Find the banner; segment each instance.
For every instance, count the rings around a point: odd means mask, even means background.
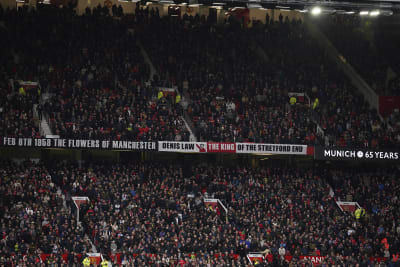
[[[101,262],[103,258],[101,254],[102,253],[86,253],[87,257],[90,259],[90,263],[93,265],[99,265]]]
[[[326,257],[327,256],[300,256],[300,260],[304,260],[303,259],[307,260],[311,260],[311,261],[315,267],[315,265],[320,265]]]
[[[157,142],[148,142],[126,141],[101,140],[93,139],[64,139],[56,138],[58,139],[46,138],[13,138],[3,137],[0,141],[0,146],[13,147],[38,148],[49,148],[72,149],[98,149],[121,150],[139,150],[137,151],[146,150],[150,150],[157,151]]]
[[[279,144],[268,144],[258,143],[260,144],[254,143],[236,143],[236,153],[245,153],[262,154],[266,153],[273,154],[278,154],[301,155],[307,155],[307,146],[305,145],[301,145]]]
[[[76,139],[54,138],[29,138],[7,137],[0,137],[0,146],[22,148],[45,148],[68,149],[115,150],[138,151],[152,151],[167,152],[190,153],[224,153],[271,154],[294,155],[308,155],[313,154],[313,147],[309,147],[305,145],[277,144],[249,143],[204,142],[168,141],[149,142],[133,141],[106,140],[92,139]]]
[[[216,153],[236,153],[236,144],[234,143],[218,143],[211,142],[207,143],[207,152]]]
[[[398,161],[400,157],[399,152],[394,150],[390,151],[384,150],[379,150],[355,149],[337,148],[333,148],[315,147],[315,151],[314,158],[320,160],[396,160]]]
[[[336,203],[341,210],[342,212],[347,211],[354,212],[357,208],[361,208],[358,202],[350,202],[336,201]]]
[[[384,117],[391,114],[394,110],[395,109],[400,109],[400,96],[379,96],[379,113]]]
[[[203,153],[207,152],[207,143],[203,142],[186,142],[166,141],[160,141],[158,142],[159,148],[158,146],[158,151],[163,152],[174,152],[193,153]]]
[[[207,209],[212,209],[214,211],[216,210],[218,202],[217,203],[217,199],[209,199],[205,198],[204,201],[204,203]]]
[[[289,99],[291,97],[296,97],[296,100],[301,103],[305,102],[304,101],[304,97],[305,95],[304,93],[290,92],[288,94]]]
[[[40,86],[38,82],[26,81],[18,80],[19,86],[25,87],[23,88],[27,90],[32,89],[37,87],[41,87]]]
[[[264,258],[262,254],[257,252],[249,252],[251,253],[247,254],[247,259],[249,260],[250,264],[254,265],[261,264],[259,263],[263,262]]]
[[[159,90],[157,91],[161,91],[163,92],[163,96],[166,97],[168,95],[175,96],[176,94],[176,88],[171,88],[161,87],[156,88]]]
[[[204,203],[207,208],[215,212],[216,212],[220,217],[221,213],[226,216],[227,216],[228,211],[227,209],[219,199],[214,199],[204,198]]]

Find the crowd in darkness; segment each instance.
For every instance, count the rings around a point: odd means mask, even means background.
[[[36,163],[31,162],[15,163],[2,161],[1,166],[1,205],[0,224],[2,235],[0,246],[0,263],[39,264],[39,254],[52,254],[47,262],[62,263],[62,254],[67,253],[68,267],[81,261],[79,254],[91,251],[90,239],[102,255],[121,254],[121,263],[130,266],[164,266],[184,261],[184,266],[244,266],[247,262],[247,252],[264,251],[271,266],[312,266],[300,259],[301,255],[326,256],[324,266],[377,266],[369,257],[384,257],[389,265],[400,248],[400,222],[398,218],[398,170],[388,169],[373,172],[353,170],[336,167],[307,169],[303,168],[270,166],[253,168],[244,166],[194,165],[177,165],[158,162],[95,163],[75,164],[62,162]],[[334,200],[357,201],[367,211],[367,216],[358,222],[351,212],[341,212]],[[91,199],[89,205],[81,205],[81,226],[76,225],[76,214],[72,209],[71,199],[73,195],[87,196]],[[204,205],[204,197],[219,198],[227,208],[227,213],[222,209],[211,209]],[[291,263],[287,259],[288,255],[293,257]]]
[[[253,37],[260,31],[256,28],[250,29],[242,28],[239,22],[232,19],[221,25],[215,25],[200,17],[185,17],[181,20],[166,17],[159,20],[152,20],[147,26],[146,34],[143,38],[152,56],[153,61],[160,72],[167,75],[159,76],[160,84],[180,86],[190,101],[186,109],[196,128],[199,139],[203,141],[224,141],[314,144],[316,137],[315,126],[310,119],[310,109],[305,105],[289,106],[288,92],[304,92],[303,83],[298,83],[291,73],[282,73],[278,63],[266,64],[257,53],[257,46]]]
[[[150,21],[147,25],[150,33],[143,37],[157,68],[166,75],[159,77],[159,83],[168,86],[176,85],[181,87],[191,101],[186,110],[196,127],[199,139],[207,141],[237,141],[315,144],[318,139],[320,144],[327,146],[388,147],[399,146],[400,136],[397,128],[381,121],[376,110],[372,109],[336,66],[331,64],[326,52],[315,41],[301,21],[290,21],[282,17],[277,22],[267,19],[267,24],[253,22],[252,27],[245,28],[232,18],[217,26],[199,17],[185,17],[181,20],[169,17]],[[289,105],[288,92],[306,93],[310,98],[311,105],[317,97],[320,103],[314,111],[307,104]],[[316,119],[324,132],[323,139],[317,135],[313,119]]]
[[[178,112],[165,99],[157,100],[157,90],[148,82],[150,72],[137,44],[135,21],[134,17],[124,16],[118,20],[105,14],[105,10],[98,8],[79,17],[68,9],[56,9],[49,7],[43,7],[37,11],[22,9],[18,11],[4,11],[1,15],[5,22],[2,34],[7,42],[3,50],[8,52],[2,59],[2,78],[1,91],[3,92],[1,100],[1,133],[10,136],[39,136],[38,121],[33,119],[33,104],[38,104],[37,109],[40,118],[42,114],[48,118],[52,133],[62,137],[143,140],[189,140],[189,134]],[[37,91],[25,89],[25,94],[18,94],[19,85],[12,90],[9,80],[40,81],[41,93],[50,93],[51,98],[40,102]]]
[[[39,137],[39,122],[42,115],[47,118],[53,134],[68,138],[91,138],[133,140],[189,140],[189,133],[182,119],[181,107],[167,98],[157,99],[157,86],[168,87],[177,86],[183,95],[184,108],[194,126],[194,132],[200,141],[320,144],[327,146],[388,147],[398,146],[400,139],[399,127],[391,118],[396,117],[396,112],[383,123],[374,109],[370,108],[363,98],[329,59],[325,51],[315,41],[301,21],[290,21],[281,17],[277,22],[267,18],[265,25],[254,21],[248,28],[232,17],[217,26],[201,16],[166,17],[160,18],[158,11],[137,8],[135,16],[125,16],[118,11],[118,19],[107,15],[105,8],[97,8],[80,17],[67,9],[54,9],[47,7],[34,11],[1,11],[5,23],[1,30],[5,40],[1,45],[5,52],[1,60],[0,132],[5,136],[22,136]],[[42,91],[28,90],[23,94],[18,93],[18,85],[13,87],[11,80],[39,81]],[[139,40],[143,45],[159,73],[150,82],[150,71],[137,44]],[[293,105],[289,104],[288,92],[305,93],[310,97]],[[45,92],[52,93],[46,101],[38,101]],[[37,107],[39,120],[35,119],[33,107]],[[325,133],[317,132],[317,122]],[[312,106],[317,98],[320,105]],[[350,32],[355,27],[346,27]]]
[[[380,29],[374,26],[379,22],[357,16],[340,15],[327,18],[318,22],[324,32],[334,44],[338,51],[342,54],[361,76],[371,87],[379,95],[398,95],[398,88],[392,88],[387,82],[387,73],[390,67],[390,63],[385,59],[385,55],[379,52],[374,42],[373,32]]]
[[[21,137],[40,137],[39,128],[33,117],[33,105],[37,98],[29,92],[25,95],[14,94],[10,82],[3,79],[1,79],[0,84],[0,136]],[[4,66],[0,66],[1,69]]]

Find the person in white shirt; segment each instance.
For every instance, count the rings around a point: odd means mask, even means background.
[[[285,248],[281,245],[278,251],[279,255],[282,257],[284,257],[286,253],[286,252]]]

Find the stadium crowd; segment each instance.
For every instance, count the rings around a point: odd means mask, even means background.
[[[68,9],[41,8],[37,12],[25,10],[2,12],[6,27],[1,29],[9,43],[26,44],[10,47],[2,44],[9,54],[2,58],[2,93],[0,115],[2,119],[0,130],[3,136],[20,136],[39,137],[39,122],[43,115],[47,119],[53,134],[68,138],[88,138],[134,140],[189,140],[189,132],[182,119],[182,107],[168,97],[157,98],[157,88],[178,86],[185,100],[184,110],[193,123],[195,133],[199,141],[289,143],[332,146],[383,147],[399,146],[400,132],[389,120],[381,121],[376,111],[370,107],[334,64],[330,64],[325,51],[314,40],[303,23],[281,18],[276,22],[268,19],[266,24],[253,22],[251,27],[244,27],[232,17],[218,26],[209,22],[203,17],[160,17],[156,11],[148,12],[138,8],[136,16],[120,16],[118,20],[107,15],[103,9],[88,10],[84,16],[78,16]],[[41,89],[18,91],[19,86],[11,86],[10,80],[40,81]],[[140,51],[137,41],[141,41],[159,73],[150,82],[150,70]],[[298,98],[296,104],[290,104],[289,92],[307,94]],[[49,92],[51,97],[42,99],[43,92]],[[47,38],[49,32],[57,32],[51,38]]]
[[[2,234],[0,263],[18,262],[32,264],[39,261],[39,254],[52,254],[45,261],[61,262],[65,258],[70,266],[82,260],[81,254],[92,250],[89,238],[101,253],[115,262],[131,266],[159,266],[180,262],[185,266],[244,266],[247,262],[246,253],[258,251],[265,253],[267,262],[273,266],[296,266],[305,262],[299,258],[303,255],[326,256],[325,264],[345,266],[376,266],[370,258],[385,259],[388,265],[398,253],[400,230],[397,207],[399,203],[396,195],[399,185],[397,180],[398,170],[386,169],[376,172],[356,172],[340,168],[321,168],[307,169],[281,166],[251,168],[243,166],[194,165],[184,166],[153,162],[101,163],[74,164],[59,162],[39,163],[25,162],[20,164],[7,162],[1,162],[1,226]],[[366,210],[367,216],[360,221],[355,219],[353,213],[341,212],[334,200],[358,201]],[[72,209],[71,195],[89,196],[90,204],[81,206],[82,227],[77,226],[75,213]],[[205,205],[204,198],[218,198],[227,208],[227,212],[220,206],[212,208]]]
[[[269,21],[265,25],[254,22],[251,28],[242,27],[232,18],[223,24],[216,26],[198,17],[185,17],[181,20],[175,18],[166,17],[148,22],[148,33],[143,38],[156,66],[165,76],[159,78],[158,82],[163,85],[180,87],[190,101],[186,110],[194,124],[200,141],[238,141],[284,143],[320,144],[328,146],[387,147],[399,146],[400,135],[398,130],[381,121],[376,111],[369,106],[364,99],[337,68],[334,64],[329,64],[329,59],[324,49],[318,46],[301,21],[291,21],[281,18],[279,22]],[[288,92],[306,93],[310,100],[300,101],[293,105],[289,104]],[[323,132],[317,133],[315,121],[319,124]]]
[[[363,251],[375,251],[374,253],[390,257],[389,255],[398,255],[400,250],[400,239],[399,241],[400,231],[399,210],[395,208],[399,205],[398,191],[399,189],[399,184],[396,180],[399,174],[399,170],[395,168],[389,168],[381,171],[371,170],[362,172],[347,170],[335,170],[329,176],[330,183],[335,189],[336,197],[345,200],[356,201],[368,211],[366,218],[361,223],[362,227],[357,228],[363,238],[360,239]]]
[[[110,17],[107,9],[98,8],[79,17],[67,9],[44,8],[37,10],[1,11],[2,35],[7,42],[0,44],[6,56],[0,58],[0,136],[21,136],[40,137],[38,122],[42,116],[48,119],[53,133],[66,138],[89,138],[131,140],[189,140],[189,134],[182,120],[180,106],[168,97],[158,97],[157,87],[179,87],[188,103],[185,111],[194,123],[199,141],[221,141],[311,144],[381,148],[398,147],[400,142],[399,114],[395,111],[384,123],[329,60],[323,50],[314,42],[301,21],[269,21],[264,25],[252,22],[252,27],[246,28],[232,18],[218,26],[208,22],[204,17],[160,18],[157,11],[138,10],[136,16],[124,16],[115,8],[118,21]],[[0,165],[0,231],[0,266],[61,265],[64,260],[69,266],[80,265],[83,255],[93,249],[92,244],[105,256],[128,266],[243,266],[248,263],[247,253],[257,251],[265,254],[268,266],[311,266],[310,261],[299,259],[303,255],[326,256],[322,265],[329,266],[378,266],[375,260],[384,258],[388,265],[395,266],[400,247],[399,198],[398,170],[384,169],[373,172],[335,168],[262,167],[151,163],[146,162],[102,163],[29,162],[17,163],[2,161]],[[334,201],[344,199],[358,202],[366,211],[366,216],[360,220],[355,219],[352,213],[342,212]],[[140,51],[139,41],[143,43],[159,73],[150,83],[150,71]],[[90,203],[81,205],[80,226],[70,196],[89,196]],[[40,82],[41,88],[30,90],[16,86],[18,80]],[[297,103],[290,103],[289,92],[306,93],[312,101],[297,99]],[[204,203],[204,198],[218,198],[227,208],[227,212],[221,205],[211,208]],[[378,82],[377,89],[381,88],[381,72],[371,72]],[[321,126],[324,136],[318,136],[316,122]],[[44,92],[51,94],[47,100],[40,100]]]
[[[13,93],[12,84],[15,82],[0,78],[0,136],[19,137],[40,137],[40,134],[38,125],[34,118],[33,111],[33,107],[34,103],[37,103],[37,97],[35,93],[29,91],[24,94],[17,94]]]
[[[34,104],[38,104],[37,108],[38,118],[45,116],[48,120],[53,134],[71,138],[91,138],[133,140],[189,140],[189,134],[177,110],[165,99],[157,100],[155,88],[149,82],[149,68],[143,58],[137,43],[134,18],[125,15],[121,20],[116,20],[106,14],[102,8],[89,11],[83,16],[78,16],[68,9],[56,9],[49,7],[43,7],[37,11],[23,9],[5,12],[2,16],[5,20],[4,38],[11,43],[21,44],[7,50],[10,54],[3,58],[4,63],[1,88],[6,94],[1,98],[2,112],[1,132],[5,136],[31,136],[38,137],[38,122],[34,123],[33,112]],[[50,93],[50,98],[40,99],[36,90],[10,91],[8,79],[39,82],[41,86],[41,92]]]
[[[373,24],[377,22],[357,16],[339,15],[336,16],[328,17],[318,21],[323,31],[333,43],[337,49],[355,69],[361,76],[371,87],[379,95],[390,95],[394,93],[387,85],[387,72],[390,67],[390,63],[386,60],[384,55],[380,54],[375,46],[373,36],[368,36],[375,30]]]
[[[41,254],[52,254],[45,262],[61,264],[65,262],[62,255],[68,252],[67,260],[71,263],[80,264],[80,259],[77,255],[90,251],[91,245],[89,240],[84,237],[84,229],[77,226],[76,216],[71,212],[71,193],[63,191],[62,181],[58,180],[54,172],[42,164],[28,161],[21,163],[15,163],[2,160],[0,164],[0,191],[1,195],[0,216],[1,243],[0,248],[0,266],[41,266]]]
[[[152,59],[160,73],[168,73],[158,78],[161,85],[179,86],[190,101],[186,109],[195,126],[199,140],[204,141],[219,141],[289,143],[313,144],[315,140],[315,126],[310,119],[310,110],[305,105],[289,106],[288,91],[303,92],[303,89],[294,88],[296,83],[283,74],[279,77],[279,69],[264,63],[257,54],[257,48],[252,37],[258,30],[242,28],[233,18],[222,25],[216,25],[209,23],[204,18],[196,17],[185,17],[181,20],[167,17],[151,21],[147,26],[146,35],[143,37]]]
[[[324,133],[322,140],[318,143],[326,146],[375,147],[386,147],[398,145],[400,138],[398,131],[391,133],[387,130],[386,124],[381,122],[376,111],[370,107],[363,97],[334,64],[329,64],[330,60],[324,48],[320,47],[308,31],[306,25],[300,22],[296,23],[281,19],[279,23],[270,22],[265,25],[263,31],[256,37],[259,44],[266,51],[270,51],[268,57],[274,62],[283,62],[284,66],[282,70],[284,78],[293,69],[301,69],[295,78],[303,89],[297,89],[301,92],[306,92],[313,100],[313,115]],[[280,53],[274,53],[274,47],[279,47]],[[281,68],[276,65],[276,69]]]

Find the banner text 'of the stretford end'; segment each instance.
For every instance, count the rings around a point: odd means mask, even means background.
[[[148,142],[126,141],[108,140],[86,139],[67,139],[33,138],[16,138],[2,137],[1,145],[9,147],[16,147],[49,148],[72,149],[101,149],[124,150],[150,150],[157,151],[157,142]]]
[[[289,154],[306,155],[307,153],[307,145],[302,145],[280,144],[266,144],[258,143],[260,144],[254,143],[236,143],[236,149],[237,153],[270,153],[285,154]]]

